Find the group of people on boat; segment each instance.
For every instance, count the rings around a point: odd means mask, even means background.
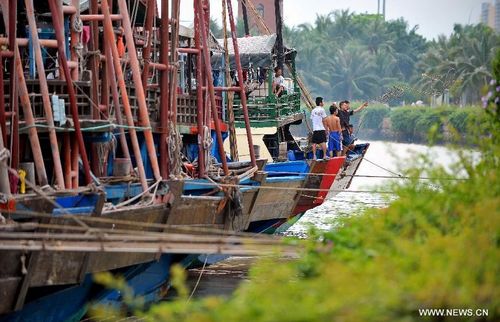
[[[350,121],[350,116],[361,111],[369,105],[366,101],[356,109],[350,110],[350,102],[347,100],[341,101],[338,107],[335,102],[329,107],[330,115],[327,115],[324,108],[324,102],[322,97],[316,97],[316,106],[311,112],[311,118],[313,130],[312,141],[313,160],[317,158],[316,152],[318,144],[323,152],[323,157],[326,159],[332,157],[344,155],[354,147],[354,142],[356,139],[354,136],[354,128]]]

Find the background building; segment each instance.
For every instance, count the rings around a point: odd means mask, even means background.
[[[480,19],[481,23],[485,24],[489,26],[498,32],[500,32],[500,0],[496,0],[493,2],[483,2],[481,8],[481,12]]]
[[[275,14],[274,5],[276,0],[245,0],[252,3],[259,14],[263,19],[269,29],[274,33],[276,32]],[[250,7],[247,10],[250,31],[254,30],[258,30],[258,25],[252,13]],[[238,0],[238,19],[243,20],[242,2]],[[281,13],[283,14],[283,0],[279,0],[281,9]]]

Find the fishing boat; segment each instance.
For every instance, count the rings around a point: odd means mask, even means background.
[[[291,151],[296,155],[300,153],[286,135],[269,138],[264,144],[273,155],[273,162],[255,155],[252,130],[265,123],[280,131],[304,118],[300,107],[300,92],[296,88],[284,97],[262,101],[258,98],[246,100],[247,88],[244,83],[233,84],[212,69],[212,59],[229,60],[229,52],[206,29],[210,9],[207,0],[194,0],[195,29],[179,26],[180,1],[162,1],[161,16],[154,0],[80,1],[26,1],[0,0],[2,16],[0,46],[0,207],[0,237],[5,242],[0,250],[0,289],[3,300],[0,304],[0,321],[56,321],[79,318],[85,314],[87,302],[112,303],[121,301],[120,292],[95,285],[92,278],[93,273],[107,271],[123,275],[135,294],[145,296],[148,301],[159,300],[168,289],[170,265],[175,262],[187,263],[188,254],[217,253],[220,249],[215,241],[195,245],[179,243],[178,232],[190,232],[192,238],[247,232],[271,233],[290,219],[321,203],[304,203],[302,199],[311,197],[301,189],[329,189],[344,163],[342,158],[322,161],[290,160],[282,156]],[[233,153],[227,157],[223,139],[235,139],[237,126],[244,126],[249,160],[242,161]],[[244,80],[242,61],[237,51],[242,40],[232,37],[234,67],[229,68],[237,79]],[[159,239],[156,251],[129,244],[142,236]],[[255,110],[259,101],[267,107],[266,122]],[[229,1],[227,7],[231,28],[235,30],[232,8]],[[315,175],[326,171],[334,175],[318,180]],[[295,54],[290,53],[291,64]]]
[[[231,189],[220,191],[194,184],[206,181],[198,171],[203,166],[184,168],[179,151],[183,129],[199,128],[210,136],[219,123],[218,114],[210,121],[210,110],[203,108],[208,123],[197,122],[196,92],[202,94],[201,86],[185,95],[178,94],[176,82],[179,71],[174,63],[184,47],[192,51],[193,31],[178,25],[179,1],[175,2],[169,23],[167,1],[162,8],[167,11],[161,27],[152,29],[159,21],[154,1],[133,1],[136,14],[130,14],[126,1],[117,1],[112,7],[105,1],[67,1],[62,7],[58,1],[36,2],[28,1],[17,9],[18,1],[1,1],[2,19],[1,33],[9,36],[2,39],[1,66],[2,74],[0,88],[1,143],[2,219],[6,220],[4,230],[13,230],[15,234],[3,234],[4,238],[20,237],[10,247],[1,249],[0,287],[4,300],[0,306],[0,320],[60,320],[79,315],[86,301],[116,299],[111,291],[93,292],[92,274],[101,271],[123,272],[132,286],[139,279],[139,295],[148,290],[154,293],[160,284],[168,282],[170,258],[181,251],[177,247],[161,256],[131,249],[127,254],[105,251],[59,251],[57,246],[46,244],[49,233],[72,233],[71,239],[80,238],[75,232],[104,231],[110,234],[120,231],[130,231],[134,234],[170,232],[164,227],[187,227],[217,229],[229,226]],[[201,36],[198,31],[197,43],[199,56],[209,48],[208,42],[201,43]],[[161,266],[162,271],[153,281],[143,278]],[[138,54],[155,57],[139,66]],[[22,236],[45,238],[41,244],[36,240],[23,240]],[[211,157],[211,148],[207,147],[199,150]],[[171,35],[171,41],[160,41],[162,35]],[[90,241],[80,247],[95,248]],[[203,64],[199,63],[196,71],[202,72]],[[184,174],[194,168],[199,173]],[[20,27],[24,21],[28,22],[26,29]],[[191,132],[183,138],[189,140]],[[91,223],[88,219],[101,219]],[[67,299],[74,299],[68,306]]]
[[[301,127],[306,128],[305,132],[312,132],[305,116],[305,110],[301,108],[301,99],[304,95],[296,69],[296,50],[279,45],[278,34],[265,35],[238,38],[238,53],[242,62],[243,76],[241,83],[245,83],[245,95],[254,141],[263,157],[274,162],[268,163],[264,166],[265,177],[259,177],[261,189],[246,189],[243,193],[245,200],[245,211],[249,214],[245,230],[260,233],[264,232],[271,234],[289,227],[294,223],[307,211],[322,204],[326,198],[348,188],[370,144],[359,144],[345,156],[323,159],[320,151],[317,152],[319,161],[313,160],[310,138],[303,138],[293,135],[291,129]],[[241,82],[236,76],[235,51],[231,42],[220,38],[217,43],[225,50],[212,54],[212,67],[218,75],[226,73],[231,84],[237,84]],[[228,99],[228,109],[233,109],[234,116],[234,134],[229,138],[237,138],[245,135],[244,115],[240,96]],[[287,66],[285,81],[286,87],[282,95],[276,96],[273,90],[274,67],[279,65],[278,56],[282,59],[282,66]],[[232,158],[238,158],[238,152],[234,150],[235,142],[230,143]],[[282,190],[278,189],[271,194],[267,189],[272,187],[286,187]],[[250,151],[244,147],[239,155],[246,155]],[[276,206],[276,200],[281,200],[280,204]]]

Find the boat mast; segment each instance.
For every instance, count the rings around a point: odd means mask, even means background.
[[[275,10],[276,32],[277,37],[276,39],[276,43],[277,67],[283,70],[284,63],[283,50],[282,26],[282,17],[281,8],[280,4],[281,0],[274,0]]]

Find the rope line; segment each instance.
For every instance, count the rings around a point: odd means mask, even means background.
[[[286,187],[264,186],[255,186],[236,184],[231,184],[217,183],[217,184],[206,182],[189,182],[189,184],[196,185],[214,187],[223,187],[246,188],[258,189],[271,190],[294,191],[299,191],[322,192],[336,192],[359,193],[372,193],[391,194],[395,194],[395,192],[389,191],[360,190],[354,190],[332,189],[324,189],[308,188],[296,187],[298,188],[290,187]]]
[[[394,179],[406,179],[429,180],[456,180],[463,181],[470,180],[467,178],[458,178],[448,177],[450,178],[445,177],[441,178],[442,177],[415,177],[399,175],[395,176],[373,175],[361,175],[357,174],[353,175],[337,173],[338,174],[321,173],[299,172],[291,172],[285,171],[287,172],[273,171],[265,171],[266,173],[270,173],[288,175],[303,175],[333,177],[339,176],[344,177],[352,177],[371,178]],[[365,158],[362,159],[366,160]]]
[[[200,282],[206,266],[208,258],[208,256],[209,255],[205,254],[205,260],[202,268],[199,275],[196,283],[187,301],[188,302],[189,302],[196,291]]]

